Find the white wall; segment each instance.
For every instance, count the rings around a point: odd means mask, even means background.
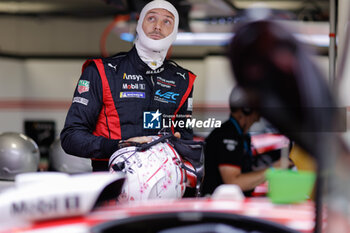
[[[19,54],[33,54],[50,55],[55,54],[59,55],[100,54],[99,42],[106,27],[113,21],[112,17],[109,19],[98,19],[94,18],[90,19],[65,18],[25,17],[20,17],[2,16],[0,19],[0,26],[1,30],[0,43],[2,53]],[[111,32],[108,36],[106,43],[106,49],[112,53],[132,46],[130,43],[120,40],[115,33]]]
[[[63,127],[65,115],[69,106],[77,80],[80,74],[81,67],[83,60],[26,60],[6,59],[2,58],[0,61],[0,79],[1,83],[0,90],[0,132],[10,131],[23,132],[23,124],[24,120],[53,120],[57,123],[57,132]]]
[[[25,72],[25,78],[23,81],[23,86],[25,84],[24,97],[33,99],[52,100],[66,100],[71,99],[74,89],[74,88],[81,73],[81,67],[84,61],[82,60],[40,60],[26,60],[23,64]]]
[[[0,83],[1,81],[0,90],[0,98],[4,99],[5,98],[21,98],[22,96],[22,79],[25,75],[23,64],[23,62],[19,60],[11,59],[6,59],[2,58],[0,61]]]
[[[227,105],[227,99],[230,92],[234,84],[229,65],[227,58],[223,56],[209,56],[202,60],[189,60],[175,61],[180,65],[190,70],[197,75],[194,92],[195,100],[194,100],[197,105]]]
[[[22,81],[24,76],[24,70],[22,62],[18,60],[10,59],[0,59],[0,84],[1,82],[0,89],[0,132],[11,130],[16,131],[21,131],[23,130],[17,126],[22,123],[23,115],[23,111],[20,109],[13,109],[7,105],[11,101],[18,100],[22,99],[23,87]]]

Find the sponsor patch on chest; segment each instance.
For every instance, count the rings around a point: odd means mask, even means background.
[[[172,103],[176,104],[176,102],[179,96],[179,94],[174,92],[168,91],[164,92],[164,91],[158,89],[155,93],[154,100],[165,103]]]
[[[175,81],[171,80],[168,80],[161,77],[157,77],[157,85],[158,85],[162,87],[169,88],[176,87],[176,85]]]
[[[127,90],[145,90],[145,84],[143,83],[123,83],[122,85],[122,89]]]
[[[145,92],[120,92],[120,98],[143,98],[144,100],[145,96]]]
[[[163,70],[164,72],[164,67],[161,67],[161,68],[154,70],[150,70],[146,71],[146,74],[157,74],[162,72]]]
[[[139,82],[137,81],[142,81],[143,79],[142,75],[130,74],[124,73],[123,76],[123,80],[130,80],[135,81]]]

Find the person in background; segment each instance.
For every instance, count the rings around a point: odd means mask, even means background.
[[[212,194],[217,187],[222,184],[234,184],[238,185],[246,196],[250,196],[256,186],[260,185],[266,181],[265,174],[267,168],[262,168],[253,171],[253,155],[252,155],[250,138],[248,131],[252,125],[260,119],[260,115],[256,109],[248,107],[246,98],[241,88],[235,87],[231,92],[229,100],[230,108],[230,116],[228,120],[221,125],[221,127],[213,130],[206,139],[205,154],[205,175],[202,187],[202,195]],[[280,159],[271,165],[275,167],[280,167]]]
[[[113,153],[120,148],[121,143],[125,141],[140,143],[146,143],[151,141],[150,135],[156,135],[163,126],[162,116],[170,116],[172,121],[191,119],[192,111],[192,100],[193,84],[196,76],[191,72],[166,59],[167,53],[171,45],[175,41],[178,29],[179,19],[178,12],[172,4],[163,0],[154,0],[147,4],[141,11],[136,30],[137,36],[133,48],[128,52],[118,54],[112,57],[87,60],[83,66],[83,71],[75,90],[73,100],[67,115],[64,127],[60,135],[62,147],[66,153],[81,157],[91,158],[93,171],[108,171],[108,160]],[[171,127],[175,136],[185,139],[192,139],[193,135],[192,129],[183,127]]]

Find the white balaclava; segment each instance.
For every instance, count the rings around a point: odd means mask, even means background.
[[[177,11],[175,7],[170,3],[164,0],[155,0],[148,3],[142,10],[138,22],[136,29],[137,37],[135,41],[137,52],[140,57],[150,68],[154,70],[161,66],[166,56],[168,50],[171,45],[175,40],[177,35],[179,20],[179,16]],[[158,8],[165,9],[174,15],[174,28],[172,33],[163,39],[157,40],[152,39],[148,37],[143,31],[142,26],[144,18],[149,10]]]

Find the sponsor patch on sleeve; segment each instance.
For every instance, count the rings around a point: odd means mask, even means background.
[[[223,143],[226,145],[226,149],[229,151],[234,151],[235,149],[238,144],[238,142],[232,139],[223,139]]]
[[[188,97],[187,104],[187,111],[193,111],[193,99],[191,96],[189,99]]]
[[[85,98],[79,97],[74,97],[72,103],[79,103],[84,105],[88,105],[89,100]]]
[[[77,89],[80,95],[81,94],[85,92],[88,92],[89,90],[90,82],[86,80],[79,80],[78,87]]]
[[[120,92],[120,98],[145,98],[145,92]]]

